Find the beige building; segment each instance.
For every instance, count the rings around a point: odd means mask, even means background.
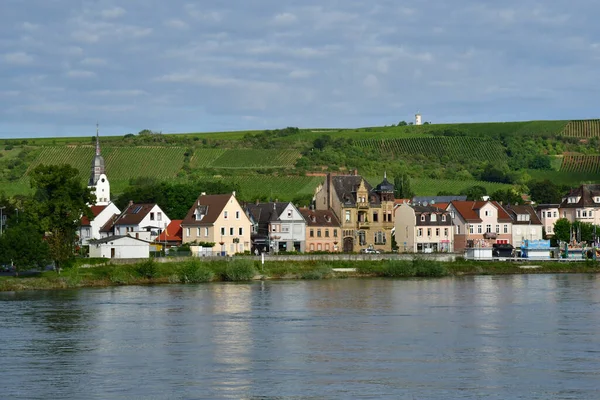
[[[596,225],[600,225],[600,185],[596,184],[582,185],[575,189],[572,189],[563,200],[559,207],[560,210],[559,217],[568,219],[572,223],[576,221],[590,223]]]
[[[306,252],[338,252],[342,251],[341,240],[341,230],[339,221],[335,214],[332,210],[316,210],[305,208],[298,209],[306,221]]]
[[[503,207],[512,219],[512,245],[515,247],[519,247],[523,246],[525,240],[541,240],[543,235],[542,229],[543,225],[534,209],[531,205],[504,205]]]
[[[204,194],[200,195],[181,223],[183,243],[202,242],[215,243],[209,250],[212,254],[229,255],[251,251],[251,222],[236,198],[234,194],[208,195]]]
[[[560,217],[559,204],[541,204],[536,207],[536,211],[539,218],[545,231],[547,236],[554,236],[554,224]]]
[[[315,193],[315,205],[317,210],[332,210],[340,221],[342,233],[341,245],[344,252],[358,252],[363,249],[370,248],[378,249],[382,251],[391,251],[391,233],[394,226],[393,216],[394,208],[394,187],[385,176],[382,182],[374,188],[362,177],[355,170],[353,175],[334,175],[328,174],[325,182],[317,187]]]
[[[453,252],[454,237],[451,214],[447,211],[433,206],[428,206],[412,205],[405,203],[396,207],[395,212],[395,232],[394,232],[396,243],[400,252],[428,253],[439,252]]]

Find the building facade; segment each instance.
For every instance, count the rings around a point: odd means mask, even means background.
[[[600,185],[596,184],[582,185],[577,188],[571,190],[562,201],[559,207],[560,211],[560,218],[566,218],[572,223],[577,221],[590,223],[596,225],[600,225]]]
[[[385,176],[382,182],[374,188],[362,177],[355,170],[353,175],[327,175],[325,182],[316,188],[314,199],[316,210],[332,210],[340,222],[342,231],[342,251],[347,252],[357,252],[367,248],[372,248],[387,252],[391,251],[391,233],[394,226],[394,187]]]
[[[534,208],[530,205],[506,205],[502,207],[508,213],[512,220],[512,240],[511,244],[515,247],[522,247],[527,239],[529,242],[536,241],[543,239],[543,225],[538,216]]]
[[[536,206],[536,210],[538,217],[540,220],[547,236],[550,237],[554,235],[554,225],[559,218],[560,220],[560,215],[559,204],[541,204]]]
[[[92,161],[90,178],[88,182],[88,188],[90,188],[95,198],[95,205],[107,205],[111,202],[110,189],[110,184],[107,177],[105,167],[105,161],[101,154],[98,126],[97,125],[96,136],[96,142],[95,155]]]
[[[306,252],[342,252],[341,242],[342,238],[340,223],[333,210],[316,210],[308,208],[300,208],[299,210],[306,221],[307,226],[306,231]]]
[[[456,251],[461,251],[467,248],[480,247],[492,247],[493,244],[511,244],[512,240],[512,219],[501,206],[499,203],[492,201],[452,201],[445,209],[451,213],[454,227],[454,247]]]
[[[396,244],[400,252],[422,253],[445,252],[454,252],[454,234],[451,215],[448,211],[432,206],[426,206],[412,205],[405,203],[396,207],[395,212],[395,227],[394,232]]]
[[[253,223],[253,230],[252,234],[253,246],[253,250],[258,249],[259,252],[304,252],[306,248],[306,222],[299,210],[290,202],[271,202],[263,203],[258,202],[244,206]]]

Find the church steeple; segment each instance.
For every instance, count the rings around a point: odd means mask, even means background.
[[[105,174],[105,163],[104,159],[101,154],[100,150],[99,133],[99,128],[97,123],[96,138],[96,144],[95,155],[92,161],[91,169],[91,173],[89,181],[88,186],[95,186],[99,179],[101,175]]]
[[[99,125],[97,122],[96,127],[96,156],[100,156],[100,151],[99,134]]]

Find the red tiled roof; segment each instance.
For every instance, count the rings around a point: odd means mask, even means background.
[[[114,223],[119,216],[118,214],[113,214],[103,226],[100,230],[100,232],[112,232],[112,230]]]
[[[406,203],[410,204],[411,203],[411,199],[395,199],[394,202],[395,205],[400,205]]]
[[[487,201],[452,201],[451,203],[464,220],[470,222],[481,222],[482,220],[479,216],[479,210],[489,202]],[[510,216],[506,212],[500,205],[497,201],[490,201],[489,203],[493,204],[498,210],[498,221],[504,221],[511,222],[512,220]]]
[[[92,206],[90,207],[92,214],[94,218],[98,216],[107,206],[106,205],[103,205],[99,206]],[[81,220],[81,225],[84,226],[88,226],[91,224],[89,219],[87,216],[83,216]]]
[[[182,242],[182,231],[181,224],[183,220],[172,220],[170,224],[167,227],[165,231],[164,231],[156,238],[156,242]]]
[[[448,206],[451,203],[433,203],[435,204],[431,204],[431,206],[441,209],[445,210]]]

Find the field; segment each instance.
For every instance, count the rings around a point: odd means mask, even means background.
[[[569,173],[573,172],[578,173],[594,173],[596,174],[600,172],[600,156],[596,155],[588,155],[568,154],[563,157],[561,166],[560,171]]]
[[[434,196],[443,191],[444,192],[458,194],[463,190],[475,186],[482,186],[486,188],[488,195],[498,190],[506,190],[513,187],[512,185],[500,183],[472,180],[454,180],[423,178],[411,178],[410,185],[416,196]],[[366,179],[372,186],[376,186],[383,179],[380,177],[370,177]]]
[[[499,162],[506,159],[506,155],[501,145],[496,141],[482,139],[469,137],[431,137],[427,138],[408,138],[383,140],[379,139],[369,139],[355,142],[359,147],[365,147],[388,153],[413,155],[417,154],[439,158],[446,157],[450,160],[457,161],[465,160],[465,158],[481,161]]]
[[[226,151],[213,161],[209,166],[214,168],[235,169],[279,168],[289,168],[293,167],[297,159],[301,156],[300,152],[291,150],[282,150],[246,149],[232,149]]]
[[[600,137],[600,120],[577,120],[575,121],[571,121],[567,124],[562,132],[563,136],[585,138],[596,137]]]
[[[539,180],[549,180],[557,184],[575,187],[581,184],[590,183],[595,183],[599,181],[599,175],[596,173],[591,173],[571,172],[548,170],[528,170],[527,173],[533,178]]]

